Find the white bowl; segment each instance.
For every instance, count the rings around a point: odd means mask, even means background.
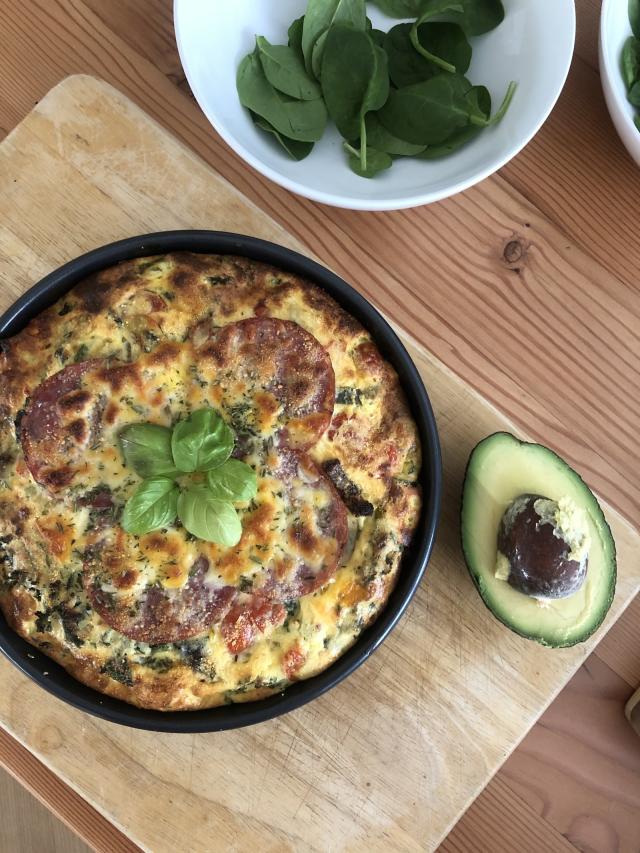
[[[600,59],[600,76],[607,106],[617,131],[628,151],[640,166],[640,133],[633,121],[636,110],[629,102],[621,70],[621,53],[626,39],[632,34],[628,14],[628,0],[604,0],[601,11],[599,51]]]
[[[504,165],[530,141],[548,116],[563,87],[571,61],[575,35],[575,9],[573,0],[505,0],[506,18],[492,33],[473,39],[473,61],[468,75],[473,82],[487,85],[495,105],[500,103],[510,80],[517,81],[518,87],[511,107],[502,123],[483,132],[475,141],[452,156],[434,162],[406,159],[395,161],[391,169],[372,180],[360,178],[349,170],[337,131],[331,125],[308,158],[300,162],[293,161],[266,135],[256,129],[246,110],[239,103],[235,83],[236,69],[243,56],[253,50],[255,34],[265,35],[272,43],[286,43],[288,25],[305,11],[306,0],[237,0],[231,3],[212,0],[174,0],[174,21],[179,52],[188,82],[198,102],[210,122],[236,153],[261,173],[290,190],[320,202],[350,209],[382,210],[406,208],[437,201],[474,185]],[[368,13],[376,27],[387,30],[396,23],[368,3]]]

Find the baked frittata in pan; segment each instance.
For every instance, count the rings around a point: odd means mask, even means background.
[[[325,669],[352,644],[385,605],[421,511],[419,438],[394,369],[384,361],[367,331],[320,288],[294,275],[239,257],[179,253],[124,262],[86,279],[14,337],[0,343],[0,605],[11,627],[89,686],[136,705],[161,710],[188,710],[262,698]],[[201,415],[233,438],[227,449],[232,473],[235,459],[249,466],[254,491],[237,492],[230,524],[237,524],[237,537],[214,541],[195,535],[180,506],[186,489],[193,497],[192,515],[206,512],[196,497],[206,494],[207,465],[162,469],[161,450],[146,461],[151,478],[144,481],[144,466],[131,466],[124,439],[135,425],[150,425],[162,443]],[[150,482],[170,509],[145,533],[131,521],[135,495]]]

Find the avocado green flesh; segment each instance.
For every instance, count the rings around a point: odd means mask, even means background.
[[[540,445],[521,442],[508,433],[497,433],[478,443],[470,458],[464,484],[461,522],[463,551],[470,572],[484,601],[496,617],[517,633],[552,647],[570,646],[587,639],[603,621],[613,599],[616,577],[615,547],[608,524],[596,499],[579,475],[552,451]],[[553,500],[568,496],[586,512],[591,540],[586,580],[581,589],[567,598],[541,602],[516,590],[506,581],[495,577],[498,528],[504,511],[515,498],[524,493],[542,495]]]

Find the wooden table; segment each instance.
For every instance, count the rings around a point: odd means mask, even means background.
[[[441,240],[439,275],[425,275],[425,285],[408,273],[405,293],[390,294],[372,284],[371,293],[386,312],[526,430],[561,449],[599,491],[637,526],[640,519],[640,451],[638,446],[640,297],[635,275],[640,255],[634,246],[639,175],[614,133],[600,92],[596,55],[598,1],[579,0],[577,53],[567,87],[549,122],[521,155],[493,179],[496,203],[482,212],[487,227],[476,232],[452,222],[452,203],[390,214],[362,214],[331,210],[332,232],[319,234],[313,229],[315,205],[292,196],[256,175],[220,141],[190,99],[174,45],[170,0],[69,0],[65,2],[4,0],[0,60],[0,130],[6,134],[54,84],[71,72],[88,72],[112,82],[201,155],[250,198],[348,277],[350,265],[366,260],[367,248],[384,243],[389,266],[409,268],[406,247],[413,240]],[[640,677],[640,604],[637,599],[447,839],[442,849],[543,850],[637,850],[640,833],[640,745],[622,719],[622,703]],[[110,850],[131,848],[105,821],[8,736],[0,735],[0,761],[96,847]],[[522,296],[537,289],[536,271],[541,263],[554,272],[554,293],[540,293],[540,308]],[[350,258],[340,249],[343,231],[359,239],[363,258]],[[562,358],[568,380],[560,386],[552,377],[556,355]],[[480,205],[480,195],[472,189],[467,195],[469,205]]]

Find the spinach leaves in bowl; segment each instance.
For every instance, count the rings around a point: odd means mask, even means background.
[[[387,34],[374,28],[366,14],[366,0],[308,0],[305,15],[291,22],[287,45],[274,45],[257,35],[255,49],[240,62],[236,82],[240,102],[249,110],[257,127],[272,134],[290,156],[301,161],[323,135],[329,118],[340,132],[350,168],[359,176],[370,178],[391,167],[395,156],[410,156],[431,159],[450,155],[504,116],[515,93],[515,83],[510,83],[501,105],[494,115],[487,87],[474,85],[465,77],[473,51],[468,39],[494,29],[505,18],[502,0],[375,0],[375,6],[395,18],[414,17],[413,22],[395,25]]]

